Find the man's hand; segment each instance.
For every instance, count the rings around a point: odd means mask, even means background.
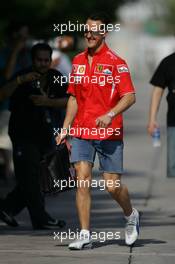
[[[96,125],[99,127],[105,128],[109,126],[111,124],[112,120],[112,118],[106,114],[102,116],[101,116],[96,119]]]
[[[51,99],[50,100],[47,96],[41,95],[31,95],[30,98],[34,104],[34,105],[39,106],[49,106],[49,103]]]
[[[150,121],[147,127],[147,130],[151,137],[153,135],[155,128],[158,128],[159,126],[157,122],[155,121]]]
[[[35,72],[31,72],[26,74],[25,74],[17,77],[18,84],[21,84],[27,82],[33,81],[40,78],[41,76],[39,73]]]
[[[157,87],[154,87],[152,94],[150,107],[149,114],[149,122],[147,128],[148,133],[152,136],[155,129],[155,128],[159,128],[159,126],[156,120],[157,120],[157,115],[159,108],[161,100],[162,97],[165,89],[162,89],[161,87],[155,86]]]
[[[68,133],[66,128],[62,128],[61,131],[61,133],[56,136],[55,141],[56,139],[56,144],[58,145],[64,142],[64,139],[67,137]]]

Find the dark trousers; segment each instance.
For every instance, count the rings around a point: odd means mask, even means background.
[[[30,215],[33,227],[36,227],[41,225],[52,219],[45,210],[44,203],[44,199],[40,190],[39,180],[40,162],[43,155],[48,151],[48,146],[47,148],[27,141],[26,139],[22,141],[17,141],[13,142],[13,157],[15,174],[17,183],[15,188],[8,194],[5,200],[5,209],[14,216],[21,212],[24,207],[27,207]]]

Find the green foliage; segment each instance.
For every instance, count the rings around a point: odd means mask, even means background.
[[[167,16],[166,17],[167,27],[167,31],[171,33],[175,34],[175,1],[173,0],[167,0],[166,3],[168,10]]]
[[[52,33],[52,23],[65,23],[69,21],[74,22],[78,21],[82,24],[88,15],[97,11],[104,11],[108,13],[112,20],[116,19],[115,18],[115,12],[118,6],[122,4],[125,0],[83,0],[47,0],[10,0],[8,1],[4,1],[1,3],[0,14],[0,31],[1,39],[4,35],[5,29],[9,22],[13,20],[20,21],[24,22],[30,26],[32,33],[35,37],[44,38],[42,37],[48,38]]]

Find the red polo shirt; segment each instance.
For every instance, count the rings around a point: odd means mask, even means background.
[[[105,43],[102,48],[93,57],[91,67],[88,62],[88,49],[74,57],[73,62],[72,71],[69,84],[68,93],[76,97],[78,106],[78,110],[70,131],[70,135],[87,139],[91,139],[102,140],[106,139],[111,140],[123,140],[123,123],[122,114],[117,115],[112,121],[112,123],[106,128],[98,128],[96,125],[96,118],[109,112],[119,101],[121,97],[129,93],[135,93],[128,67],[125,61],[108,48]]]

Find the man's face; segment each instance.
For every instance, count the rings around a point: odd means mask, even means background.
[[[50,68],[51,60],[49,51],[45,50],[41,50],[39,51],[38,51],[34,59],[33,60],[33,65],[36,71],[42,74],[46,73],[49,69]]]
[[[97,49],[103,42],[106,35],[106,33],[102,31],[103,25],[102,21],[98,20],[97,21],[89,19],[88,19],[86,23],[86,29],[84,33],[84,35],[86,42],[88,48]]]

